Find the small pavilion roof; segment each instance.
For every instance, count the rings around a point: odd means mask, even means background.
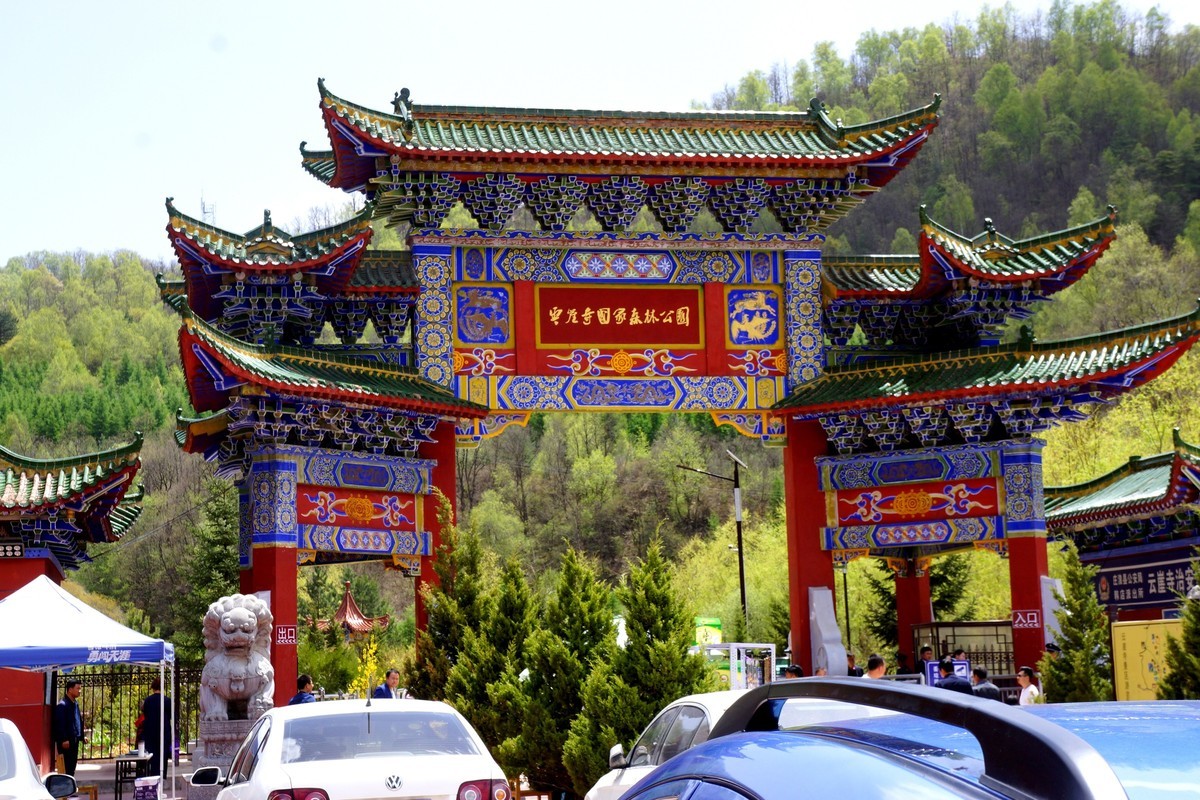
[[[1105,474],[1089,481],[1072,485],[1044,488],[1047,525],[1052,531],[1079,530],[1116,521],[1171,512],[1196,502],[1200,495],[1200,448],[1184,441],[1176,428],[1172,451],[1148,457],[1132,456],[1128,462]]]
[[[317,620],[315,624],[318,630],[326,630],[332,627],[341,627],[353,635],[362,635],[377,629],[381,630],[387,628],[390,622],[390,615],[385,615],[370,618],[365,616],[351,594],[351,581],[346,581],[343,597],[339,606],[330,620]]]
[[[495,172],[503,163],[578,164],[586,162],[659,172],[697,164],[788,170],[865,164],[885,159],[920,139],[936,124],[940,97],[925,106],[888,118],[849,127],[829,118],[822,104],[814,99],[805,112],[739,112],[693,111],[675,113],[417,105],[410,104],[406,88],[393,100],[394,113],[379,112],[345,100],[327,91],[323,79],[318,81],[322,110],[333,151],[309,151],[301,147],[302,163],[311,174],[338,188],[357,191],[374,175],[374,157],[393,155],[412,161],[487,162],[483,172]]]
[[[998,284],[1038,282],[1044,294],[1051,294],[1071,284],[1086,272],[1115,238],[1116,209],[1110,206],[1105,216],[1067,229],[1019,240],[999,234],[989,218],[985,231],[973,237],[965,237],[932,220],[921,206],[920,213],[922,227],[918,255],[824,257],[822,263],[827,282],[826,293],[836,298],[864,297],[919,298],[938,294],[954,278],[973,278]]]
[[[315,276],[318,287],[327,292],[339,290],[349,279],[373,234],[370,222],[373,210],[370,204],[350,220],[322,229],[294,236],[273,224],[269,211],[265,212],[263,224],[242,235],[223,230],[183,214],[175,208],[171,198],[167,198],[166,205],[169,218],[167,231],[183,272],[187,294],[197,311],[206,319],[215,319],[220,305],[212,297],[231,275],[260,273],[293,275],[299,273]]]
[[[370,226],[372,214],[369,206],[348,220],[328,227],[301,234],[293,235],[273,224],[269,211],[264,211],[264,223],[243,234],[238,234],[218,228],[184,214],[173,205],[173,198],[168,197],[166,203],[169,219],[168,228],[173,244],[182,238],[192,243],[215,261],[232,270],[249,271],[291,271],[302,270],[324,262],[344,249],[348,243],[358,240],[368,241],[373,232]]]
[[[272,392],[304,397],[378,406],[410,411],[471,418],[486,416],[486,407],[457,398],[453,393],[422,378],[415,369],[383,364],[315,350],[286,347],[268,347],[248,344],[218,331],[187,309],[180,309],[183,321],[179,336],[181,355],[188,381],[189,394],[194,408],[200,412],[224,409],[235,391],[248,384]]]
[[[804,385],[776,405],[775,410],[800,416],[814,416],[842,411],[864,411],[951,401],[987,400],[1085,390],[1109,397],[1140,385],[1164,371],[1189,349],[1200,334],[1200,307],[1180,317],[1090,336],[1040,343],[1027,336],[1017,343],[975,349],[900,357],[857,366],[832,367],[815,380]]]

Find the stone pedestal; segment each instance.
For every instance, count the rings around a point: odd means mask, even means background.
[[[256,720],[207,721],[201,720],[199,724],[199,743],[192,755],[192,765],[194,769],[213,766],[220,767],[223,773],[227,774],[235,753]],[[188,800],[214,800],[219,790],[217,786],[189,786],[187,794]]]

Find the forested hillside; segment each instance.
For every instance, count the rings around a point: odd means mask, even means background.
[[[1043,306],[1032,322],[1039,339],[1094,332],[1165,317],[1193,306],[1200,290],[1200,28],[1174,29],[1155,13],[1137,16],[1111,1],[1073,7],[1057,1],[1045,16],[1023,18],[1008,9],[987,9],[976,20],[865,34],[844,59],[826,42],[802,61],[787,53],[765,55],[776,62],[736,80],[712,98],[714,107],[734,109],[805,108],[815,95],[848,124],[891,115],[943,96],[940,125],[916,160],[894,182],[829,231],[829,253],[915,252],[920,204],[939,222],[968,235],[982,231],[986,216],[1011,237],[1029,236],[1100,216],[1107,203],[1120,209],[1119,239],[1088,276]],[[195,615],[193,599],[220,566],[194,561],[229,536],[230,497],[205,479],[209,468],[173,445],[174,410],[188,407],[176,342],[178,317],[159,300],[152,275],[175,266],[147,262],[130,252],[103,254],[46,252],[11,259],[0,270],[0,443],[28,456],[61,456],[111,446],[145,430],[146,514],[119,546],[93,548],[98,562],[80,573],[81,582],[122,602],[135,621],[186,642]],[[731,551],[729,484],[678,469],[680,463],[728,475],[728,448],[751,466],[743,472],[752,639],[775,638],[784,591],[780,454],[695,416],[542,416],[458,457],[460,511],[497,559],[515,556],[538,587],[549,587],[568,542],[594,559],[602,578],[615,580],[658,534],[698,613],[737,617],[736,554]],[[1173,426],[1200,443],[1200,412],[1195,401],[1200,356],[1188,356],[1168,375],[1086,421],[1049,433],[1045,480],[1051,484],[1086,480],[1137,454],[1165,450]],[[356,593],[367,615],[402,610],[411,603],[411,583],[394,575],[357,570]],[[313,569],[306,576],[303,613],[329,613],[342,577]],[[851,574],[854,614],[870,603],[868,587]],[[995,615],[996,604],[978,603],[953,613]],[[395,233],[381,230],[375,245],[399,246]]]
[[[1140,16],[1111,1],[1078,5],[1056,0],[1045,15],[1022,17],[1009,7],[985,8],[973,22],[930,21],[926,26],[862,34],[853,53],[842,55],[827,41],[790,67],[782,60],[746,75],[713,95],[712,106],[731,109],[804,109],[814,96],[826,103],[831,117],[853,124],[881,118],[928,103],[936,92],[942,96],[940,125],[917,159],[889,187],[833,229],[832,248],[866,253],[892,251],[897,229],[916,230],[918,205],[927,204],[933,218],[964,234],[983,230],[983,217],[992,218],[1000,231],[1016,236],[1063,228],[1078,197],[1095,208],[1111,202],[1121,210],[1123,221],[1139,224],[1155,244],[1169,248],[1190,223],[1192,237],[1200,232],[1200,209],[1191,205],[1200,195],[1200,119],[1200,27],[1173,30],[1156,10]],[[911,252],[911,238],[901,236],[897,244]]]

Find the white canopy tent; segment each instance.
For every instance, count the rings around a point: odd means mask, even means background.
[[[45,576],[39,576],[0,601],[0,668],[42,672],[55,671],[77,666],[120,663],[158,665],[162,686],[167,686],[166,673],[168,665],[174,678],[174,646],[170,643],[144,635],[119,623],[87,605]],[[159,736],[163,736],[166,717],[163,713]],[[166,774],[160,767],[159,774]]]

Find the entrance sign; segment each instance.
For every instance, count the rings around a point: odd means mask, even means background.
[[[1042,627],[1040,610],[1033,609],[1029,610],[1012,610],[1012,627],[1015,629],[1039,629]]]

